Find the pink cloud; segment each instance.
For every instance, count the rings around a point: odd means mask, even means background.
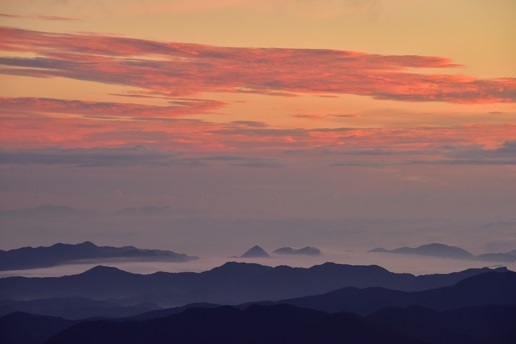
[[[173,101],[171,106],[157,106],[127,103],[101,102],[94,102],[74,100],[65,100],[46,98],[5,98],[0,97],[0,106],[3,112],[39,113],[81,115],[95,117],[155,118],[172,118],[195,114],[206,113],[221,107],[225,104],[224,102],[209,100],[180,98]]]
[[[172,97],[193,95],[210,92],[243,92],[282,96],[292,96],[298,94],[348,94],[368,96],[375,98],[414,102],[437,101],[456,103],[499,103],[516,101],[516,78],[481,79],[457,74],[419,74],[417,68],[453,68],[458,66],[447,58],[439,57],[408,55],[398,56],[369,54],[349,51],[306,49],[254,48],[233,48],[184,43],[171,43],[129,38],[81,34],[63,34],[32,31],[5,27],[0,29],[3,39],[0,43],[0,49],[12,52],[31,52],[40,56],[35,58],[24,58],[6,57],[0,58],[1,73],[45,77],[59,76],[68,78],[139,87],[152,92],[158,92]]]
[[[7,149],[27,149],[52,147],[61,149],[126,147],[143,146],[161,152],[181,152],[186,156],[197,153],[216,154],[231,154],[260,157],[294,156],[283,152],[300,151],[304,158],[315,156],[321,161],[334,162],[340,160],[346,160],[346,156],[365,161],[378,155],[389,156],[388,160],[403,163],[411,160],[411,155],[424,156],[427,162],[442,161],[449,154],[474,147],[485,150],[494,150],[502,146],[509,138],[516,137],[516,124],[494,125],[470,125],[451,127],[305,129],[299,128],[273,128],[262,122],[250,121],[234,121],[227,123],[219,123],[183,118],[186,114],[207,111],[222,105],[199,99],[177,99],[176,105],[160,106],[107,102],[89,102],[42,98],[0,98],[0,146]]]

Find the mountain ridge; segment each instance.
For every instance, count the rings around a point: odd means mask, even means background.
[[[371,250],[368,252],[403,254],[408,254],[444,258],[468,260],[488,261],[495,262],[516,262],[516,255],[512,252],[516,252],[516,250],[506,253],[487,253],[475,255],[468,251],[459,247],[438,243],[430,243],[415,247],[402,247],[390,250],[379,247]]]
[[[252,247],[240,256],[240,258],[269,258],[270,256],[264,249],[257,245],[256,245]]]
[[[98,246],[88,240],[78,244],[73,244],[57,243],[51,246],[43,247],[24,247],[6,251],[0,249],[0,271],[20,270],[49,267],[90,260],[103,260],[118,259],[133,260],[156,261],[163,261],[184,262],[196,259],[198,258],[184,254],[176,253],[172,251],[160,250],[140,249],[133,246],[114,247],[108,246]]]
[[[323,294],[291,299],[278,300],[272,304],[281,303],[328,312],[340,312],[344,311],[364,315],[374,312],[386,307],[409,307],[418,306],[433,309],[438,311],[475,306],[481,306],[495,304],[516,305],[516,272],[509,271],[503,272],[494,271],[466,278],[453,285],[421,291],[411,292],[389,289],[380,287],[364,288],[348,287],[342,288]]]
[[[32,278],[28,277],[8,277],[0,278],[0,299],[24,300],[29,299],[79,296],[94,299],[133,299],[135,303],[153,303],[163,307],[179,306],[197,302],[203,302],[219,304],[237,304],[262,300],[279,300],[323,293],[347,286],[362,288],[373,287],[383,287],[395,290],[416,291],[435,288],[454,284],[465,278],[494,270],[487,268],[466,270],[454,273],[416,276],[411,274],[403,274],[393,273],[379,266],[358,266],[330,263],[326,263],[308,268],[294,268],[286,266],[273,267],[252,263],[229,262],[213,269],[198,273],[189,272],[171,273],[161,272],[145,275],[131,273],[116,268],[99,266],[79,274],[59,277]]]
[[[306,246],[306,247],[295,249],[291,247],[282,247],[277,249],[273,251],[274,254],[289,255],[298,255],[313,256],[317,256],[321,255],[321,251],[317,248],[316,247]]]

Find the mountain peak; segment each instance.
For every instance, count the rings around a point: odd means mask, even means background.
[[[86,274],[90,275],[94,274],[95,275],[101,275],[118,274],[122,274],[120,273],[126,274],[130,274],[130,273],[115,267],[108,266],[98,265],[82,273],[82,275]]]
[[[90,241],[85,241],[79,244],[77,244],[77,246],[90,247],[98,247],[95,244]]]
[[[239,257],[244,258],[263,258],[270,257],[268,253],[259,246],[257,245],[255,245]]]
[[[447,245],[439,243],[430,243],[416,247],[403,247],[391,250],[387,250],[382,248],[377,248],[369,251],[372,252],[396,253],[407,254],[412,254],[445,258],[468,259],[473,259],[474,257],[471,253],[459,247]]]

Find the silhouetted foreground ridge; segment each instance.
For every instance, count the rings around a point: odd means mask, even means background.
[[[291,343],[295,344],[322,343],[328,344],[337,343],[422,343],[418,340],[410,338],[398,332],[385,328],[359,316],[347,313],[331,314],[285,305],[275,306],[253,306],[245,310],[241,310],[227,306],[214,309],[204,309],[194,308],[166,318],[139,322],[109,322],[103,321],[87,322],[71,327],[47,341],[46,344],[87,344],[104,344],[123,343],[130,344],[151,343],[155,344],[174,343],[188,344],[211,343],[240,344],[247,343],[260,344]]]
[[[203,273],[168,273],[160,272],[147,275],[134,274],[110,267],[96,267],[81,274],[69,276],[42,278],[9,277],[0,279],[0,299],[22,300],[70,297],[80,297],[100,300],[113,299],[131,299],[134,304],[154,303],[163,306],[178,306],[198,302],[207,302],[219,304],[236,304],[264,300],[278,300],[325,293],[344,287],[355,287],[359,288],[380,287],[396,290],[417,291],[452,285],[468,277],[493,271],[489,269],[472,269],[450,274],[442,274],[415,276],[410,274],[393,273],[378,266],[358,266],[328,263],[307,268],[294,268],[286,266],[271,267],[257,264],[235,263],[228,263]]]

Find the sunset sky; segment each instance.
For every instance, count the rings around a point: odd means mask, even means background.
[[[269,247],[314,245],[332,250],[426,244],[435,241],[461,246],[475,252],[516,250],[516,2],[511,0],[142,0],[0,0],[0,202],[2,230],[0,248],[90,240],[102,244],[122,244],[171,249],[199,255],[205,252],[235,254],[257,243]],[[46,205],[60,205],[72,208],[67,215],[31,209]]]

